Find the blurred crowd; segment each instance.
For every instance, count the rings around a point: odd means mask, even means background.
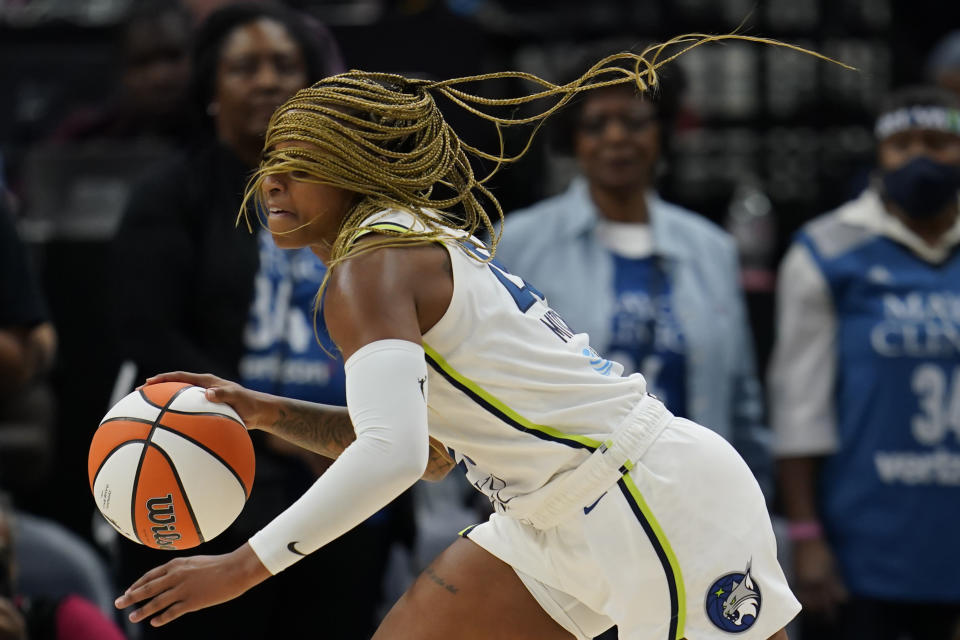
[[[960,32],[920,26],[914,49],[878,49],[876,37],[803,43],[862,68],[850,72],[788,52],[765,53],[740,44],[699,52],[664,70],[657,93],[642,96],[624,87],[592,91],[552,118],[528,156],[491,185],[507,211],[496,260],[537,287],[574,329],[588,333],[598,352],[642,374],[671,411],[714,429],[734,445],[754,472],[775,517],[782,563],[804,607],[790,634],[805,639],[957,640],[960,634],[960,324]],[[280,251],[263,229],[235,225],[247,176],[257,164],[272,111],[300,88],[351,67],[443,78],[515,67],[564,83],[604,55],[681,33],[703,6],[689,0],[686,14],[669,3],[596,3],[573,29],[563,2],[553,16],[538,3],[471,0],[336,3],[205,0],[130,0],[105,3],[113,84],[94,99],[76,101],[28,131],[0,130],[0,640],[208,637],[268,638],[283,619],[284,637],[368,638],[387,608],[431,558],[490,509],[456,472],[439,484],[419,484],[351,532],[238,600],[179,619],[161,631],[127,622],[112,599],[143,572],[171,557],[125,540],[98,515],[87,485],[85,451],[103,413],[150,374],[175,370],[210,372],[265,392],[329,404],[345,404],[343,364],[314,314],[314,298],[325,268],[310,251]],[[253,493],[238,521],[199,551],[214,554],[235,548],[297,498],[331,462],[263,434],[254,435],[258,469]],[[768,1],[757,14],[790,41],[790,24],[813,28],[831,16],[803,12],[822,3]],[[42,21],[38,3],[0,1],[0,33],[25,42]],[[881,1],[857,4],[861,33],[888,28],[896,11]],[[9,104],[0,113],[24,112],[34,66],[24,58]],[[451,118],[469,141],[495,150],[497,132]],[[426,38],[433,55],[417,57],[390,50],[406,39]],[[747,17],[751,7],[729,1],[716,32]],[[501,82],[488,85],[497,96],[530,89]],[[906,50],[916,63],[903,67],[893,58]],[[736,500],[719,486],[717,500]]]

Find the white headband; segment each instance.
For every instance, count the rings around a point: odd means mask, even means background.
[[[875,126],[875,135],[878,140],[882,140],[890,136],[903,131],[914,129],[931,129],[960,135],[960,110],[936,106],[912,106],[885,113],[879,117]]]

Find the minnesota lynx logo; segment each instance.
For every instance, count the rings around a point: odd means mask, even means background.
[[[706,595],[706,610],[708,617],[714,625],[725,631],[736,633],[745,631],[753,625],[759,615],[761,604],[760,586],[751,577],[751,566],[749,561],[744,573],[731,573],[723,576],[715,581]]]
[[[146,503],[149,521],[154,524],[151,528],[155,542],[161,546],[168,546],[181,539],[181,534],[175,530],[176,517],[174,511],[173,499],[171,493],[166,496],[148,499]]]

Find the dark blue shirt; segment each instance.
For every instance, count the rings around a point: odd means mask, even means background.
[[[674,308],[670,280],[656,257],[628,258],[614,254],[614,281],[615,303],[611,340],[603,355],[623,365],[626,372],[640,371],[646,379],[649,392],[657,396],[676,415],[687,416],[686,359],[686,345],[681,325],[678,321]]]
[[[244,336],[246,354],[240,362],[242,383],[248,388],[293,398],[334,405],[345,406],[345,380],[343,364],[327,333],[321,317],[315,317],[314,306],[316,295],[325,273],[325,266],[309,249],[285,250],[277,248],[268,232],[260,231],[260,268],[256,277],[253,303]],[[318,335],[326,350],[316,340]]]
[[[896,600],[960,601],[960,550],[957,545],[960,528],[960,253],[956,252],[941,264],[931,264],[886,236],[870,235],[842,250],[828,252],[806,231],[798,238],[809,250],[829,285],[837,320],[837,375],[835,393],[839,444],[837,453],[826,459],[820,483],[823,516],[845,580],[856,595]]]

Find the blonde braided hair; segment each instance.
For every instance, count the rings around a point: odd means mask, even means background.
[[[321,294],[332,270],[348,257],[380,248],[421,244],[463,237],[451,233],[451,229],[473,235],[482,228],[490,237],[491,260],[501,233],[480,200],[485,199],[503,220],[503,211],[496,198],[485,185],[503,164],[515,162],[528,151],[536,134],[547,118],[582,92],[632,83],[641,93],[657,89],[657,69],[697,46],[725,40],[742,40],[789,48],[852,69],[844,64],[813,51],[779,41],[733,33],[724,35],[688,34],[649,47],[641,53],[621,52],[601,59],[576,80],[560,86],[525,72],[498,72],[439,81],[412,79],[393,74],[352,71],[327,78],[298,92],[273,114],[266,134],[264,159],[248,183],[240,215],[246,216],[252,200],[262,209],[261,188],[265,176],[296,172],[296,179],[337,186],[359,196],[341,221],[337,237],[330,248],[327,275],[320,288]],[[462,141],[443,118],[434,97],[441,95],[466,111],[494,124],[500,141],[498,153],[489,153]],[[389,208],[406,209],[426,227],[425,231],[400,232],[380,229],[372,242],[354,243],[370,215]],[[537,85],[540,89],[519,97],[495,99],[478,96],[459,88],[465,84],[503,78],[519,79]],[[503,138],[503,127],[534,125],[523,150],[507,156]],[[497,116],[486,109],[520,106],[543,99],[554,99],[551,105],[530,116]],[[495,162],[495,166],[480,180],[474,173],[469,156]],[[277,145],[287,142],[310,144],[277,149]],[[462,216],[449,213],[456,206],[463,207]],[[674,53],[664,57],[665,49],[679,47]]]

